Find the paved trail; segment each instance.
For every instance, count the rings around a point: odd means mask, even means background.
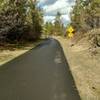
[[[80,98],[75,86],[72,76],[69,70],[69,67],[66,60],[61,47],[59,43],[56,40],[52,39],[48,39],[46,40],[38,46],[35,49],[31,50],[25,54],[4,65],[0,68],[0,100],[80,100]]]

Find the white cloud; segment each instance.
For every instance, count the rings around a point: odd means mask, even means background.
[[[69,15],[62,15],[61,17],[62,23],[66,25],[70,22],[70,19]]]
[[[69,15],[62,15],[61,19],[62,17],[62,19],[66,19],[66,21],[69,21],[70,20]]]
[[[68,4],[65,0],[59,0],[57,1],[52,5],[46,6],[45,5],[44,9],[47,13],[48,12],[54,11],[58,9],[59,10],[70,6]]]
[[[41,6],[42,5],[50,5],[56,2],[58,0],[36,0],[39,1],[39,5]]]
[[[51,3],[50,0],[40,0],[41,3],[44,4],[42,7],[44,11],[45,14],[43,15],[45,15],[44,18],[45,21],[50,21],[54,20],[55,16],[57,13],[58,12],[60,12],[62,15],[62,19],[67,22],[71,21],[70,20],[70,17],[69,16],[72,9],[72,5],[73,6],[75,2],[74,1],[76,0],[51,0]]]
[[[39,1],[40,3],[44,3],[48,0],[36,0]]]
[[[55,18],[55,16],[44,16],[44,21],[47,22],[45,21],[53,22],[53,21]]]

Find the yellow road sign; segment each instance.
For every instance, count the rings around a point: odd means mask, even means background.
[[[71,25],[68,29],[69,34],[70,33],[74,32],[74,29]]]
[[[74,35],[73,31],[74,33],[74,29],[71,25],[67,30],[68,34],[68,37],[71,38],[74,36]]]
[[[71,38],[75,35],[72,33],[68,33],[68,37]]]

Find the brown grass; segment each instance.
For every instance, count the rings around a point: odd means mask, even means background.
[[[37,41],[33,43],[33,42],[22,44],[7,44],[4,46],[5,45],[0,46],[0,66],[1,66],[6,63],[21,55],[25,53],[31,49],[35,47],[43,41],[44,40],[41,40]]]
[[[100,100],[100,53],[96,54],[98,55],[93,56],[89,55],[91,54],[89,51],[89,46],[87,42],[85,46],[85,42],[81,42],[71,47],[71,43],[73,43],[69,40],[64,39],[60,37],[56,37],[57,40],[59,40],[62,46],[67,59],[68,59],[68,62],[70,66],[70,69],[72,73],[75,80],[76,85],[79,91],[80,95],[82,99],[83,100]],[[100,48],[98,48],[98,51],[100,51]]]

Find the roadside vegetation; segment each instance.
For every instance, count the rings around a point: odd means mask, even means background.
[[[63,36],[65,34],[63,34],[65,29],[64,25],[61,20],[61,13],[59,12],[57,12],[57,14],[55,18],[54,22],[48,22],[44,23],[43,27],[43,31],[44,35],[48,36],[46,37],[51,36]]]
[[[57,14],[54,23],[50,22],[48,22],[44,23],[43,18],[43,12],[37,5],[37,0],[4,0],[0,0],[0,65],[1,65],[17,57],[34,47],[41,42],[44,38],[47,38],[52,35],[58,36],[56,35],[62,36],[64,29],[65,28],[61,21],[61,15],[59,11]],[[41,36],[44,35],[44,37]]]
[[[82,39],[84,38],[85,39],[90,43],[91,47],[90,47],[91,49],[95,48],[100,47],[100,0],[76,0],[76,3],[71,14],[71,24],[75,29],[76,33],[74,37],[74,40],[77,42]]]
[[[75,80],[76,85],[82,100],[100,100],[100,0],[76,0],[76,2],[71,13],[71,23],[68,25],[71,26],[74,28],[75,32],[72,38],[69,38],[69,37],[66,39],[60,37],[57,38],[60,42],[61,43],[65,53],[67,59],[70,66],[71,71]],[[68,35],[68,32],[67,33]]]
[[[0,7],[1,5],[0,12],[0,44],[12,43],[15,44],[13,43],[18,43],[26,41],[34,41],[38,39],[39,38],[40,38],[42,31],[42,22],[43,24],[42,11],[38,8],[36,6],[36,2],[32,0],[19,0],[21,1],[15,0],[3,0],[2,2],[1,0]]]
[[[100,0],[76,0],[72,11],[70,15],[71,17],[71,21],[66,27],[66,34],[64,38],[60,36],[54,36],[61,44],[63,48],[66,58],[67,59],[73,76],[78,90],[81,98],[83,100],[100,100]],[[69,32],[68,31],[69,27],[71,27],[74,29],[73,34],[72,38],[68,36]]]
[[[0,65],[4,64],[5,63],[22,54],[29,50],[38,44],[43,40],[40,38],[42,33],[43,15],[42,10],[37,7],[37,2],[32,0],[0,0]]]

